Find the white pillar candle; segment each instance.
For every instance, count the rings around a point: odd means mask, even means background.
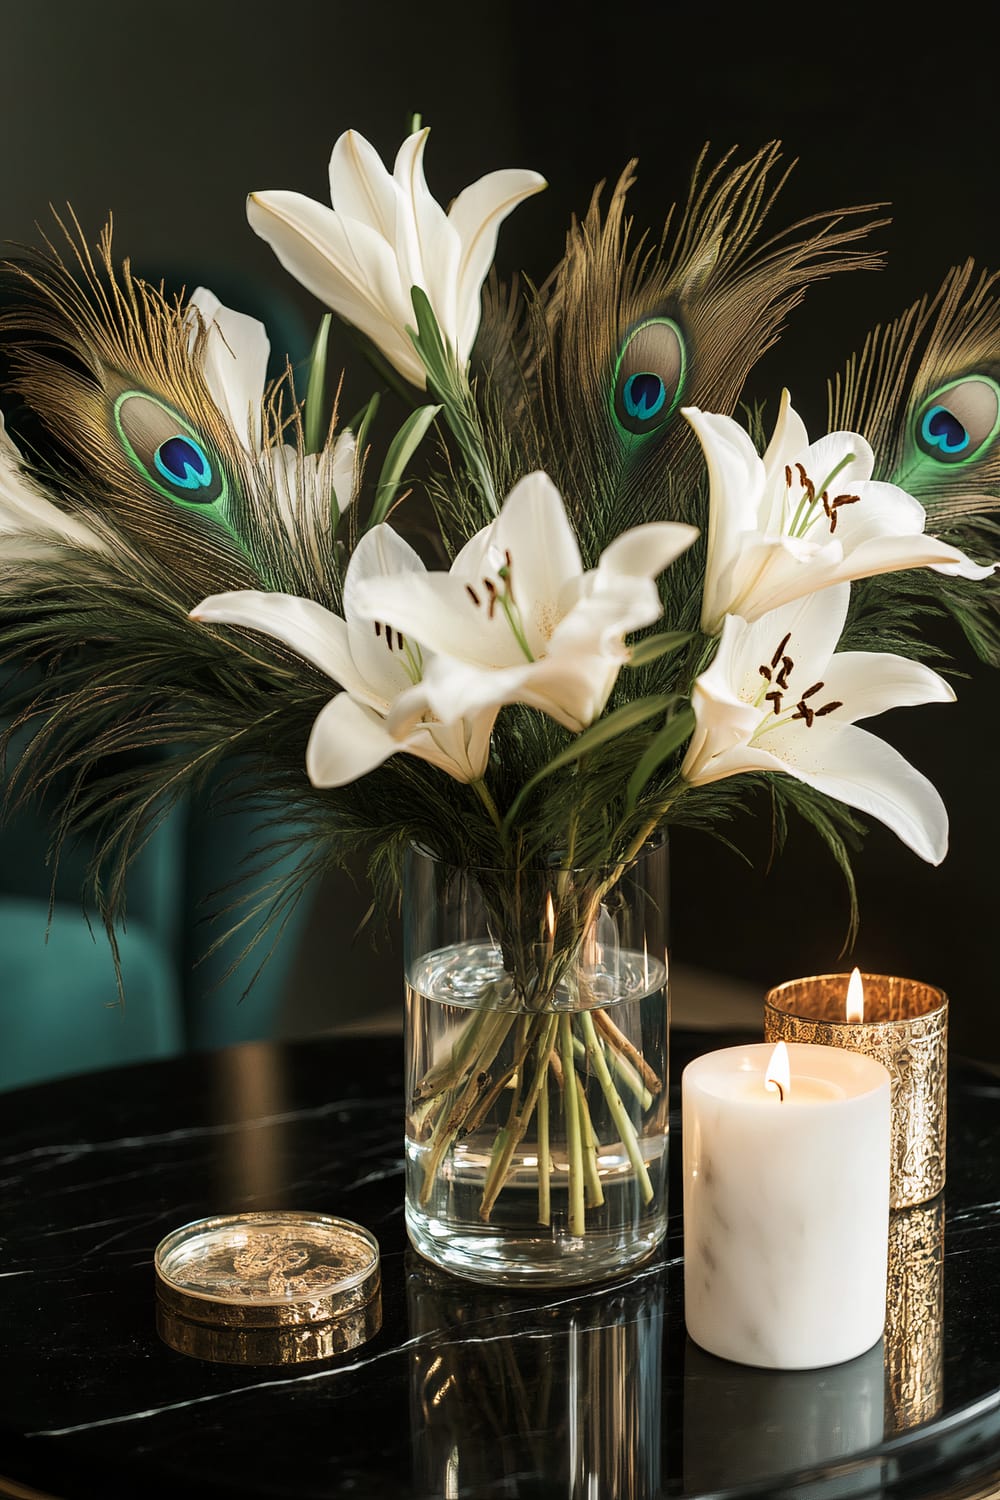
[[[742,1364],[786,1370],[823,1367],[855,1358],[881,1339],[885,1320],[890,1168],[890,1074],[878,1060],[840,1048],[800,1043],[787,1045],[790,1074],[780,1086],[767,1086],[778,1048],[766,1043],[718,1050],[694,1059],[683,1071],[681,1082],[684,1201],[685,1316],[689,1336],[706,1351]]]

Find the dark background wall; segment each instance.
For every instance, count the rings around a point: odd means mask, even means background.
[[[705,142],[748,153],[775,137],[796,165],[775,213],[775,228],[811,212],[862,203],[888,203],[893,222],[876,238],[888,257],[885,271],[842,276],[814,288],[781,344],[755,371],[752,393],[773,401],[783,383],[815,429],[825,414],[826,382],[875,322],[893,317],[968,255],[992,269],[1000,263],[994,160],[996,102],[993,24],[964,11],[962,28],[929,29],[915,19],[883,20],[876,8],[822,10],[806,25],[802,7],[605,6],[591,23],[575,7],[447,4],[365,6],[302,0],[287,7],[221,0],[139,6],[119,0],[41,0],[32,7],[5,7],[0,24],[0,237],[32,241],[49,208],[70,202],[92,237],[113,211],[117,249],[143,271],[234,289],[288,304],[288,329],[312,332],[319,309],[285,275],[244,221],[244,198],[250,189],[293,188],[325,201],[329,148],[342,129],[357,128],[390,160],[415,110],[432,129],[425,163],[431,188],[442,201],[488,170],[515,165],[541,170],[550,188],[518,209],[501,231],[498,265],[541,277],[559,257],[570,214],[584,211],[594,184],[639,157],[639,180],[630,200],[637,225],[657,231]],[[876,823],[858,866],[863,928],[853,958],[864,967],[931,980],[950,991],[955,1045],[1000,1057],[994,960],[997,679],[959,647],[959,662],[970,674],[955,706],[896,712],[876,726],[937,783],[952,813],[952,849],[942,868],[930,870]],[[796,830],[783,860],[767,871],[769,831],[764,803],[738,830],[749,864],[701,836],[674,839],[675,957],[761,983],[838,967],[847,911],[840,878],[810,831]],[[296,973],[293,1024],[383,1001],[396,979],[395,954],[342,956],[366,897],[338,875],[323,889]]]

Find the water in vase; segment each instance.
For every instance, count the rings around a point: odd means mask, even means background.
[[[543,1007],[532,1009],[504,969],[500,950],[481,940],[438,949],[412,965],[407,988],[407,1227],[414,1246],[437,1264],[474,1279],[495,1284],[546,1285],[592,1282],[619,1274],[651,1256],[666,1232],[668,1147],[668,1014],[666,965],[644,953],[616,950],[613,971],[597,965],[554,990]]]

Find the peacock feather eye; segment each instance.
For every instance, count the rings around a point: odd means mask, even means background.
[[[1000,387],[990,376],[976,375],[957,379],[941,387],[923,402],[916,415],[913,438],[918,451],[939,463],[951,465],[967,463],[980,457],[1000,431]]]
[[[224,504],[228,496],[228,484],[224,468],[212,455],[209,447],[186,420],[167,403],[145,392],[127,389],[116,400],[114,406],[115,423],[128,457],[143,476],[159,493],[182,504],[199,508]]]
[[[657,431],[675,411],[682,396],[686,370],[686,355],[683,337],[677,324],[669,318],[653,318],[640,324],[626,337],[616,362],[612,400],[612,411],[618,427],[628,436],[642,437]]]

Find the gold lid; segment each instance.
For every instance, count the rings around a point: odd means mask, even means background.
[[[379,1245],[372,1234],[354,1222],[318,1213],[261,1212],[211,1217],[172,1230],[155,1248],[157,1330],[168,1344],[179,1351],[212,1360],[253,1363],[292,1363],[331,1357],[363,1342],[377,1331],[381,1321]]]

